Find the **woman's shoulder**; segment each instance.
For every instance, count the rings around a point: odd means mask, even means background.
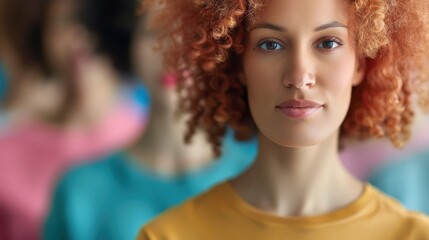
[[[228,229],[228,218],[237,220],[235,213],[240,210],[235,209],[238,205],[234,204],[234,199],[227,183],[219,185],[207,192],[165,213],[144,227],[140,232],[138,240],[152,240],[167,239],[171,240],[194,239],[202,239],[206,236],[223,229]],[[366,199],[368,204],[360,205],[363,209],[358,214],[353,217],[352,225],[359,226],[363,224],[373,231],[390,229],[392,235],[400,235],[405,237],[401,239],[429,239],[429,219],[422,214],[410,211],[402,207],[400,203],[375,189],[369,185]],[[367,225],[368,221],[373,224]]]
[[[177,206],[162,214],[153,221],[143,227],[140,232],[138,239],[143,240],[152,239],[150,240],[165,239],[191,239],[192,237],[199,236],[198,231],[204,229],[203,225],[211,223],[217,219],[216,213],[220,213],[223,207],[226,183],[222,183],[214,187],[208,191]]]
[[[406,228],[408,233],[413,234],[419,234],[428,237],[424,239],[429,239],[429,217],[419,212],[410,210],[405,208],[400,202],[393,198],[381,192],[374,187],[371,187],[375,193],[375,198],[377,199],[377,203],[376,208],[377,216],[384,221],[392,223],[392,226],[396,226],[398,228]]]
[[[69,194],[79,194],[83,191],[87,191],[94,190],[99,191],[105,188],[108,192],[109,187],[116,178],[118,172],[121,168],[121,162],[125,156],[121,151],[107,156],[85,161],[75,165],[66,171],[64,173],[59,180],[57,185],[57,189],[59,188],[65,191]]]
[[[158,224],[162,224],[162,225],[171,223],[174,224],[180,222],[186,224],[195,220],[200,220],[202,216],[210,216],[211,212],[218,211],[224,207],[223,205],[227,202],[225,198],[226,197],[225,188],[227,183],[222,183],[215,186],[206,192],[196,197],[190,199],[166,212],[159,217],[155,221],[148,225],[148,227],[152,227]]]

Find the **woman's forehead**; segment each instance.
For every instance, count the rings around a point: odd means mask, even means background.
[[[252,17],[252,21],[247,22],[249,28],[253,25],[267,22],[276,24],[277,25],[284,25],[299,26],[308,25],[314,28],[330,22],[339,22],[346,26],[348,21],[347,1],[341,0],[276,0],[250,0],[250,2],[259,2],[258,9]]]

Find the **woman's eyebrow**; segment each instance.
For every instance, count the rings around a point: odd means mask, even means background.
[[[332,22],[325,24],[319,26],[314,29],[315,33],[317,31],[321,31],[329,28],[333,28],[340,27],[347,28],[347,26],[337,21],[332,21]]]
[[[274,24],[270,23],[260,23],[253,26],[248,29],[248,32],[250,32],[255,29],[261,28],[265,28],[270,29],[276,31],[283,32],[287,32],[287,29],[279,25]]]
[[[276,31],[283,32],[287,32],[287,28],[286,28],[282,26],[271,23],[265,23],[260,23],[253,26],[248,29],[248,33],[249,32],[255,29],[261,28],[265,28],[270,29]],[[314,31],[321,31],[330,28],[340,27],[347,28],[347,26],[337,21],[333,21],[319,26],[314,29]]]

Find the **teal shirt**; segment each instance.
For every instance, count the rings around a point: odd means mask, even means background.
[[[77,167],[68,172],[59,183],[55,192],[52,207],[44,228],[44,239],[49,240],[130,240],[135,239],[141,227],[159,214],[176,205],[207,190],[211,187],[241,173],[250,166],[256,156],[257,146],[257,140],[240,143],[233,140],[232,134],[228,134],[225,141],[224,154],[212,164],[201,170],[184,174],[179,176],[167,178],[137,165],[125,153],[117,153],[104,160]]]
[[[429,152],[427,149],[426,151],[415,154],[404,159],[397,159],[386,164],[379,169],[369,178],[369,182],[387,194],[397,199],[407,208],[413,210],[422,212],[429,215]]]

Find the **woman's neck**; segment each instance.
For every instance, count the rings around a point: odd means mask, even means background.
[[[151,168],[155,171],[171,175],[190,170],[194,170],[202,167],[206,165],[213,159],[213,155],[207,142],[198,134],[193,140],[191,144],[184,144],[183,135],[186,126],[184,120],[177,117],[175,110],[175,103],[170,98],[172,93],[163,93],[164,98],[153,98],[152,103],[150,117],[144,135],[138,143],[130,149],[130,154],[132,154],[136,160],[143,163]]]
[[[74,92],[70,95],[70,100],[75,103],[69,105],[70,110],[66,119],[66,126],[71,129],[92,127],[100,123],[117,105],[119,94],[118,90],[121,76],[119,72],[115,69],[110,61],[104,57],[96,56],[93,56],[81,59],[71,73],[66,71],[57,73],[58,81],[64,82],[64,86],[63,93],[72,88]]]
[[[240,195],[252,205],[281,216],[307,216],[323,214],[344,206],[356,199],[362,192],[362,184],[348,173],[340,163],[338,155],[338,135],[334,134],[324,143],[314,146],[299,148],[289,148],[280,146],[272,142],[260,134],[259,143],[259,153],[254,165],[244,174],[231,183]]]

